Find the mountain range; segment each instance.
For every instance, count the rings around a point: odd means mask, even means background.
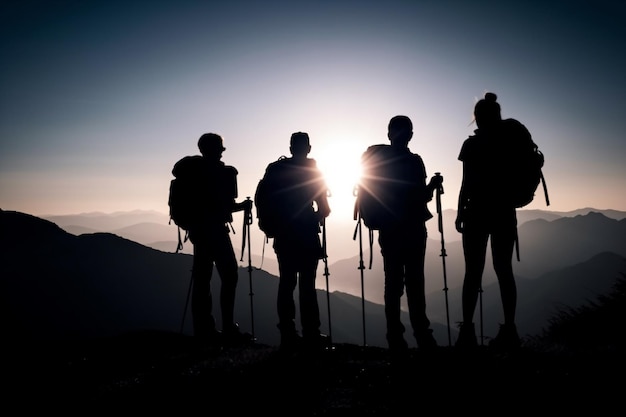
[[[147,329],[190,333],[190,321],[188,301],[192,255],[160,250],[139,242],[147,236],[131,238],[121,236],[121,231],[150,229],[146,214],[162,220],[159,213],[133,212],[113,215],[97,214],[72,216],[72,229],[63,217],[46,219],[15,211],[1,211],[0,258],[3,305],[3,329],[15,339],[49,341],[113,336]],[[518,217],[529,216],[519,225],[520,262],[514,261],[518,287],[518,325],[521,336],[537,335],[561,309],[585,304],[608,292],[626,269],[626,220],[621,212],[588,209],[569,217],[551,212],[523,213]],[[374,248],[372,269],[367,268],[370,254],[367,247],[362,261],[359,256],[340,260],[328,265],[329,275],[324,275],[324,264],[320,265],[318,292],[323,331],[332,336],[333,341],[384,347],[384,310],[382,304],[382,270],[380,254]],[[456,339],[456,324],[460,319],[460,292],[463,268],[461,242],[450,238],[445,245],[447,286],[444,286],[441,241],[429,239],[427,259],[427,306],[437,340],[443,346]],[[275,308],[278,277],[267,270],[247,267],[245,263],[240,267],[236,317],[243,331],[252,332],[258,340],[271,345],[278,343]],[[483,285],[482,304],[475,319],[482,325],[484,341],[494,336],[502,319],[498,287],[488,262]],[[213,283],[216,294],[220,279],[216,273]],[[361,261],[366,266],[362,271],[358,269]],[[402,319],[408,323],[406,311]]]

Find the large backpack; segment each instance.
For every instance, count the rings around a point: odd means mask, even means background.
[[[401,222],[411,215],[419,215],[419,213],[411,213],[406,210],[419,205],[411,205],[409,199],[416,198],[413,189],[424,178],[425,174],[420,156],[409,151],[400,153],[387,144],[369,146],[362,156],[361,163],[363,171],[358,189],[355,211],[355,218],[359,214],[365,225],[371,230],[378,230],[387,226]]]
[[[546,183],[542,170],[545,161],[543,153],[538,149],[538,145],[534,142],[530,133],[524,125],[515,119],[507,119],[503,121],[504,133],[509,155],[505,160],[507,175],[506,181],[508,185],[506,189],[511,204],[516,208],[522,208],[529,204],[534,200],[535,194],[540,182],[542,183],[546,204],[550,205]]]
[[[308,158],[303,161],[297,161],[292,158],[281,156],[278,160],[268,165],[263,177],[258,183],[255,193],[254,202],[256,210],[258,225],[268,238],[273,238],[282,232],[297,233],[309,230],[302,222],[309,225],[307,220],[311,220],[310,226],[317,228],[318,223],[310,203],[318,191],[319,184],[311,175],[318,172],[315,159]]]
[[[288,203],[283,189],[285,181],[283,176],[287,175],[285,163],[287,159],[285,156],[281,156],[278,160],[270,164],[267,168],[264,175],[259,182],[256,189],[254,199],[258,225],[268,238],[273,238],[284,228],[285,220],[288,216]]]
[[[209,223],[227,223],[232,222],[232,204],[238,193],[236,180],[237,170],[233,167],[224,165],[222,161],[212,166],[207,164],[201,155],[197,155],[183,157],[175,164],[172,170],[174,177],[170,182],[168,204],[170,212],[170,224],[172,220],[178,227],[178,243],[177,252],[183,249],[183,244],[187,241],[189,232],[193,227]],[[184,239],[181,233],[184,232]]]
[[[372,269],[374,236],[374,231],[385,227],[401,225],[413,216],[424,216],[424,221],[431,217],[420,198],[419,188],[426,176],[423,162],[420,156],[409,151],[394,149],[390,144],[379,144],[368,147],[361,157],[362,174],[358,188],[354,211],[354,219],[359,221],[357,228],[359,228],[361,219],[368,229],[369,246],[370,252],[369,269]]]

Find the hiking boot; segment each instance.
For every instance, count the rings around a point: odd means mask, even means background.
[[[210,331],[193,336],[193,342],[192,346],[196,351],[201,352],[213,350],[219,350],[221,348],[222,342],[221,332],[214,329]]]
[[[415,334],[416,339],[419,349],[424,350],[433,350],[438,347],[436,339],[434,338],[432,329],[426,329]]]
[[[281,333],[281,341],[279,349],[282,352],[289,353],[293,353],[302,350],[304,344],[302,337],[298,333],[294,331],[295,332],[289,332]]]
[[[461,322],[459,326],[459,335],[457,340],[455,344],[455,348],[462,349],[475,349],[478,345],[475,330],[474,323],[469,323]]]
[[[328,336],[324,334],[318,333],[318,335],[306,337],[308,336],[303,337],[304,346],[307,350],[312,351],[322,351],[327,349],[330,347],[329,338]]]
[[[387,338],[389,350],[395,353],[402,353],[408,351],[408,344],[402,335],[397,336],[389,336],[388,334]]]
[[[231,326],[227,328],[222,331],[222,343],[224,347],[240,347],[249,345],[253,344],[255,340],[250,333],[240,331],[238,324],[235,323]]]
[[[521,347],[521,340],[519,337],[516,326],[515,324],[501,324],[499,331],[496,337],[490,341],[489,348],[499,351],[512,351],[517,349]]]

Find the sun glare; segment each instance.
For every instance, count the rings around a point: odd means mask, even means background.
[[[355,200],[354,189],[358,183],[361,171],[360,160],[363,150],[348,142],[342,141],[340,142],[328,144],[317,150],[315,159],[317,160],[318,166],[323,173],[329,190],[329,203],[334,217],[338,217],[351,219],[353,209]]]

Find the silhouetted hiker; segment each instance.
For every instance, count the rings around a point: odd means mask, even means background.
[[[238,324],[234,320],[234,311],[238,273],[238,266],[230,236],[229,223],[233,220],[232,213],[244,210],[248,211],[252,209],[252,201],[248,200],[238,203],[234,200],[238,197],[237,180],[238,171],[234,167],[225,165],[221,160],[224,149],[222,136],[212,133],[206,133],[199,138],[198,147],[202,156],[185,157],[175,164],[172,173],[177,177],[186,173],[195,177],[199,199],[197,205],[200,213],[189,228],[189,239],[193,245],[193,258],[191,306],[194,336],[200,344],[232,346],[252,341],[250,335],[240,331]],[[222,320],[222,330],[218,332],[213,312],[213,299],[211,291],[211,282],[214,265],[221,278],[220,305]]]
[[[384,297],[386,321],[386,338],[390,350],[401,353],[407,351],[408,344],[404,337],[405,328],[401,320],[401,299],[406,291],[411,326],[419,348],[430,349],[437,347],[426,312],[424,263],[427,237],[426,221],[433,217],[427,206],[428,202],[432,200],[434,190],[442,185],[443,176],[434,176],[426,185],[426,170],[421,156],[410,151],[408,144],[413,136],[413,123],[407,116],[398,115],[392,118],[388,125],[388,137],[391,145],[371,145],[362,157],[364,175],[361,179],[359,195],[370,192],[375,194],[371,200],[361,200],[357,204],[367,225],[367,212],[366,201],[372,201],[372,212],[380,213],[380,218],[371,222],[377,226],[367,226],[379,230],[378,238],[384,265]],[[376,170],[374,176],[383,183],[375,192],[367,184],[372,182],[367,173],[371,169]],[[378,203],[379,207],[374,209],[374,203]],[[376,213],[372,213],[372,217],[377,217]]]
[[[292,134],[290,141],[291,157],[283,157],[267,166],[264,176],[260,182],[255,197],[259,219],[259,226],[270,236],[274,238],[273,245],[279,265],[279,285],[277,297],[278,327],[281,337],[280,350],[292,351],[301,348],[325,348],[326,337],[320,333],[320,317],[315,282],[319,262],[324,256],[319,234],[321,230],[320,225],[330,213],[327,197],[327,188],[321,172],[318,168],[315,160],[307,157],[311,149],[308,133],[297,132]],[[295,322],[296,312],[294,293],[297,286],[299,290],[300,318],[302,329],[302,337],[298,333]],[[274,214],[274,224],[270,227],[267,221],[270,214]],[[264,216],[263,208],[270,212]],[[272,208],[262,207],[269,204]]]
[[[456,220],[456,228],[462,235],[465,264],[465,272],[462,293],[462,308],[463,320],[460,325],[460,332],[455,346],[461,348],[470,348],[478,346],[473,319],[479,295],[484,268],[488,241],[490,240],[493,265],[499,285],[503,310],[504,320],[495,339],[491,341],[490,346],[505,349],[518,348],[520,343],[515,322],[517,295],[517,290],[512,265],[513,250],[517,234],[516,208],[503,197],[508,185],[503,176],[497,175],[500,167],[509,163],[502,153],[511,133],[504,129],[501,116],[501,108],[494,93],[486,93],[484,98],[477,102],[474,109],[474,118],[477,128],[472,135],[464,141],[458,159],[463,162],[463,178],[458,201],[458,212]]]

